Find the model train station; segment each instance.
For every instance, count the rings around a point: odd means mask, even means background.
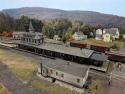
[[[94,51],[89,49],[83,48],[70,47],[69,45],[63,45],[56,43],[50,43],[46,42],[46,40],[43,34],[42,33],[34,32],[34,30],[32,24],[30,24],[29,28],[29,32],[17,33],[13,33],[13,40],[16,40],[15,44],[17,45],[16,48],[21,49],[28,51],[30,51],[36,53],[40,55],[49,57],[53,58],[50,62],[47,60],[43,60],[40,67],[40,73],[45,77],[49,77],[53,79],[53,81],[58,80],[60,80],[79,87],[83,87],[87,78],[88,78],[88,74],[89,68],[83,64],[95,66],[99,67],[103,65],[103,64],[107,64],[109,63],[108,58],[108,56],[103,53]],[[21,38],[18,38],[19,37]]]
[[[45,42],[44,36],[40,33],[36,32],[34,32],[32,28],[33,28],[31,24],[30,25],[29,32],[27,32],[23,33],[23,37],[21,38],[22,39],[16,42],[18,48],[35,52],[39,54],[46,55],[53,57],[56,57],[64,59],[75,62],[82,63],[89,63],[91,64],[93,62],[97,62],[95,63],[101,64],[105,62],[106,63],[108,58],[105,54],[93,51],[93,50],[82,48],[84,49],[80,48],[72,47],[66,45],[62,45],[58,44],[50,43]]]

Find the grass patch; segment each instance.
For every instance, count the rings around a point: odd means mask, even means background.
[[[11,94],[1,83],[0,85],[0,94]]]
[[[44,92],[46,92],[48,94],[81,94],[75,91],[72,91],[63,87],[60,86],[56,84],[51,83],[47,83],[43,81],[35,80],[32,82],[32,87],[39,90],[44,90]]]
[[[122,47],[123,49],[123,42],[121,41],[113,41],[113,43],[112,47],[111,47],[113,51],[117,51],[121,49]]]
[[[88,89],[86,90],[85,94],[102,94],[102,87],[103,89],[102,82],[99,80],[92,80],[91,84],[90,84]]]
[[[92,38],[85,40],[78,41],[82,44],[83,43],[91,45],[96,45],[103,46],[110,47],[110,43],[102,41],[103,40],[96,40]]]
[[[25,69],[19,68],[13,68],[12,70],[17,76],[18,77],[22,79],[22,80],[26,80],[30,79],[33,74],[33,70],[32,69],[28,69],[24,68]]]
[[[0,50],[0,61],[1,61],[7,65],[16,75],[19,79],[24,80],[29,80],[31,77],[33,73],[33,72],[37,67],[38,61],[32,58],[23,56],[24,55],[21,55],[8,51],[1,49]]]

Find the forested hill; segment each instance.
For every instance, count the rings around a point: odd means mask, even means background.
[[[29,7],[31,8],[26,7],[24,8],[13,9],[9,9],[3,10],[4,13],[8,13],[11,16],[17,19],[18,18],[19,18],[23,15],[27,16],[31,18],[36,18],[42,20],[44,19],[45,20],[53,19],[58,18],[67,18],[71,20],[78,20],[82,21],[87,24],[100,24],[107,27],[113,27],[120,26],[124,27],[125,25],[125,17],[121,17],[113,15],[104,14],[96,12],[86,11],[67,11],[55,9],[44,8],[40,7]]]

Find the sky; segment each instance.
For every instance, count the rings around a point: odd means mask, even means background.
[[[15,8],[26,7],[38,7],[53,8],[65,10],[75,10],[92,11],[99,12],[107,14],[112,14],[120,16],[124,16],[125,18],[125,0],[1,0],[0,3],[0,10],[5,9]]]

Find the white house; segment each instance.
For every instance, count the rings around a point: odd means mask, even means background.
[[[88,77],[89,71],[89,67],[84,65],[79,64],[67,61],[68,62],[58,59],[54,60],[56,59],[50,60],[48,61],[47,59],[43,59],[41,64],[39,68],[38,67],[38,72],[43,76],[46,78],[48,78],[52,79],[52,82],[55,82],[57,80],[64,82],[77,87],[83,88],[84,85]]]
[[[98,40],[102,40],[103,38],[103,30],[101,29],[97,29],[96,31],[96,35],[95,39]]]
[[[80,32],[75,32],[72,37],[74,40],[80,40],[87,39],[87,35],[84,35],[83,32],[82,32],[78,31]]]
[[[108,33],[110,34],[113,40],[118,39],[119,39],[120,34],[118,28],[111,28],[109,29],[105,29],[103,30],[103,34]]]
[[[96,35],[95,39],[98,40],[104,40],[104,41],[108,39],[108,41],[110,41],[114,40],[119,39],[120,34],[118,28],[111,28],[109,29],[102,29],[104,30],[100,29],[96,30]],[[107,38],[107,36],[108,36],[108,37]]]
[[[57,41],[60,41],[61,39],[58,35],[54,35],[53,39]]]
[[[122,35],[123,39],[125,39],[125,34]]]

